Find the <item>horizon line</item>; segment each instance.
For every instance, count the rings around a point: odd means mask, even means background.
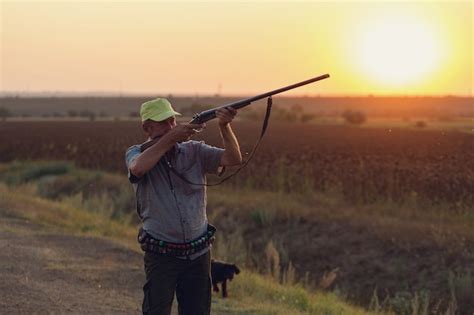
[[[158,97],[175,98],[245,98],[252,97],[248,94],[219,94],[179,93],[137,93],[129,92],[129,93],[102,91],[83,91],[79,92],[65,91],[51,91],[31,92],[9,91],[0,91],[0,98],[17,97],[37,97],[41,98],[70,97],[85,98],[89,97],[120,98],[134,98],[139,97],[154,98]],[[474,94],[453,94],[449,93],[441,94],[421,94],[379,93],[370,93],[340,94],[320,93],[316,94],[312,93],[304,93],[306,94],[278,95],[278,97],[289,98],[349,98],[380,97],[411,97],[416,98],[420,97],[445,98],[451,97],[456,98],[474,98]]]

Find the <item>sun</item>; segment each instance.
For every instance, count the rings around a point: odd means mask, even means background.
[[[360,28],[357,37],[355,57],[362,71],[379,84],[395,86],[404,86],[419,83],[426,78],[439,67],[441,52],[439,41],[436,32],[427,21],[417,18],[405,16],[383,16],[369,21]]]

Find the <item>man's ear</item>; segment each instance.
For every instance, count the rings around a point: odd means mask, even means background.
[[[148,122],[147,124],[147,121],[143,121],[145,122],[142,122],[142,129],[147,136],[149,136],[149,130],[150,126]]]

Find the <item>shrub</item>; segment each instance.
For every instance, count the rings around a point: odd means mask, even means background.
[[[12,115],[11,111],[9,109],[2,107],[0,107],[0,119],[3,120],[7,120],[5,119],[12,116]]]
[[[264,228],[262,227],[270,226],[272,223],[274,219],[274,213],[266,209],[264,209],[258,208],[251,212],[251,217],[253,222],[258,226]]]
[[[88,118],[90,121],[94,121],[96,117],[96,115],[93,111],[87,110],[83,110],[79,112],[79,116],[81,117]]]
[[[422,120],[418,121],[415,123],[415,127],[420,128],[425,128],[427,125],[425,121],[420,121]]]
[[[0,173],[0,180],[5,181],[9,185],[16,185],[39,179],[45,176],[65,174],[69,172],[73,169],[73,164],[66,162],[46,162],[24,163],[17,162],[12,164],[12,166],[6,169]]]
[[[112,175],[99,172],[80,170],[72,173],[54,177],[44,178],[38,182],[38,192],[40,196],[59,200],[75,198],[79,200],[80,205],[88,210],[96,212],[103,212],[113,219],[125,219],[131,222],[135,219],[135,213],[133,210],[135,207],[135,197],[132,189],[128,182],[123,178],[117,175]]]
[[[75,110],[68,110],[67,112],[67,116],[72,117],[76,117],[78,116],[78,112]]]
[[[366,114],[360,111],[357,111],[347,110],[343,112],[342,116],[345,120],[347,122],[352,124],[359,125],[365,123],[367,119]]]
[[[316,115],[307,113],[302,113],[304,114],[301,114],[300,118],[301,122],[305,123],[315,119]]]

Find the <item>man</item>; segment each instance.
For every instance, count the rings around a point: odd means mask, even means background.
[[[209,249],[215,230],[207,221],[206,210],[206,173],[218,173],[219,167],[239,165],[242,161],[239,145],[230,125],[237,112],[232,108],[217,110],[217,116],[224,149],[213,147],[199,141],[189,141],[190,137],[206,126],[194,124],[176,124],[175,116],[180,114],[174,110],[168,100],[161,98],[141,104],[140,114],[143,129],[149,141],[156,141],[151,146],[135,145],[129,148],[125,154],[129,180],[133,184],[137,199],[137,211],[142,221],[143,225],[138,238],[145,253],[144,261],[146,276],[144,288],[143,314],[170,314],[175,291],[178,302],[178,310],[180,314],[210,314],[211,292],[210,265],[210,253]]]

